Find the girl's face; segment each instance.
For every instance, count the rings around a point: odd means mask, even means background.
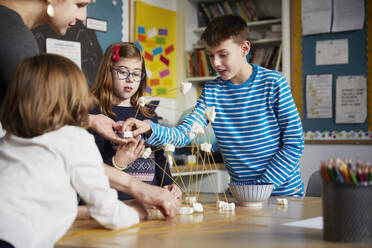
[[[62,35],[66,34],[67,29],[75,25],[77,21],[85,21],[87,14],[87,6],[90,2],[90,0],[56,0],[51,2],[54,9],[55,14],[53,17],[49,17],[49,21],[48,22],[55,31]]]
[[[132,96],[136,93],[138,89],[143,75],[141,74],[142,62],[140,58],[121,58],[116,62],[111,71],[113,82],[113,101],[114,105],[125,106],[131,106],[130,100]]]

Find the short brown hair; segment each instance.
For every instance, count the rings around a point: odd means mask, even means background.
[[[237,15],[233,14],[225,14],[227,15],[222,15],[215,18],[209,23],[207,27],[204,31],[201,36],[201,40],[207,45],[213,47],[218,46],[222,42],[228,39],[232,38],[235,43],[240,44],[245,41],[249,39],[249,29],[244,19]]]
[[[22,60],[16,69],[6,95],[0,116],[1,123],[8,134],[13,134],[20,137],[29,138],[41,135],[46,132],[52,131],[67,125],[87,127],[89,109],[92,105],[94,101],[94,96],[90,93],[86,78],[77,65],[67,58],[58,55],[50,54],[45,54],[26,58]]]
[[[112,118],[117,115],[112,111],[113,85],[113,81],[111,72],[112,68],[115,64],[115,62],[112,58],[113,54],[113,49],[118,46],[120,47],[119,52],[120,58],[137,58],[141,60],[142,64],[141,68],[141,72],[144,76],[140,83],[139,87],[136,93],[131,97],[130,102],[133,106],[139,108],[140,111],[145,117],[150,118],[154,116],[154,112],[151,108],[144,106],[145,107],[140,106],[138,101],[140,97],[144,95],[146,90],[146,80],[147,82],[145,62],[141,53],[134,43],[130,42],[121,42],[119,43],[115,43],[109,46],[106,50],[100,65],[97,75],[96,79],[95,84],[92,89],[93,94],[95,95],[99,102],[100,111],[104,114]]]

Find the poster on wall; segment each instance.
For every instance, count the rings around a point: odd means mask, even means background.
[[[137,47],[141,50],[145,60],[147,71],[148,80],[147,84],[148,86],[147,91],[148,95],[171,98],[177,98],[177,85],[176,42],[177,35],[176,30],[177,25],[176,20],[176,12],[146,4],[138,1],[136,2],[135,29],[135,39]]]
[[[367,81],[365,76],[338,76],[336,82],[336,123],[363,123],[366,121],[367,113]]]

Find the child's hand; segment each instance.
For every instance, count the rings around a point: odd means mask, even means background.
[[[167,185],[162,188],[164,188],[169,190],[177,199],[181,200],[182,198],[182,192],[180,188],[176,185],[174,184],[170,184],[172,185]]]
[[[127,205],[133,208],[138,212],[140,219],[140,220],[144,220],[148,218],[148,212],[146,208],[143,204],[136,200],[126,200],[128,201],[124,201]]]
[[[131,163],[141,157],[143,153],[145,148],[144,145],[144,140],[140,140],[140,136],[138,136],[132,141],[131,141],[127,144],[123,144],[118,147],[116,154],[113,158],[113,161],[114,159],[116,165],[121,168],[124,169]]]
[[[122,130],[125,131],[132,131],[134,136],[140,135],[148,132],[151,131],[151,127],[149,123],[145,121],[143,121],[133,118],[128,118],[122,125]]]
[[[129,142],[133,142],[134,140],[135,139],[121,138],[114,132],[114,130],[121,131],[122,129],[121,125],[117,123],[110,118],[102,114],[97,114],[99,115],[89,115],[89,127],[91,128],[107,140],[113,141],[114,143],[119,144],[126,144]]]

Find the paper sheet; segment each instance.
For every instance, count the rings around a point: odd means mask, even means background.
[[[331,27],[332,5],[332,0],[302,0],[301,8],[302,18],[302,34],[307,35],[321,33],[326,33],[331,31]]]
[[[364,0],[333,0],[334,5],[333,20],[332,28],[332,32],[337,32],[361,29],[363,28],[365,16],[365,11]]]
[[[307,117],[308,119],[317,118],[332,118],[332,74],[324,74],[322,75],[307,75],[306,80],[306,97]]]
[[[297,221],[281,224],[284,226],[288,226],[305,228],[318,229],[322,230],[323,228],[323,217],[321,216],[319,217],[318,217]]]
[[[49,38],[47,38],[46,41],[46,52],[48,53],[57,54],[68,58],[78,65],[81,70],[81,46],[80,42],[71,41],[67,41]]]
[[[336,123],[364,123],[366,119],[367,115],[367,81],[365,76],[339,76],[336,81]]]
[[[316,65],[342,64],[348,64],[348,39],[338,39],[334,40],[325,40],[317,41],[316,44]]]

